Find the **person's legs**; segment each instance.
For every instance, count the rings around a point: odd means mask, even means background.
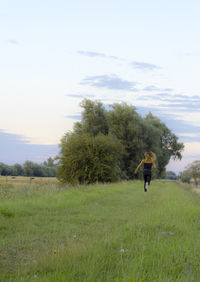
[[[150,185],[151,177],[150,173],[148,176],[147,174],[147,179],[148,185]]]
[[[147,192],[147,184],[148,186],[147,182],[148,184],[147,180],[148,181],[147,179],[147,175],[144,175],[144,191]]]

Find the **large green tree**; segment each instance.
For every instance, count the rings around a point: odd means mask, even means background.
[[[148,122],[147,128],[149,125],[151,129],[146,136],[147,138],[146,140],[147,148],[155,152],[157,156],[157,163],[158,177],[163,177],[165,173],[165,168],[166,166],[169,162],[170,158],[177,159],[181,159],[182,157],[181,152],[183,151],[184,147],[183,143],[179,143],[178,141],[178,137],[173,133],[172,133],[170,129],[156,117],[155,117],[150,113],[146,116],[145,121]]]
[[[109,155],[107,148],[111,147],[111,155],[113,159],[114,147],[112,141],[116,142],[120,144],[122,153],[118,154],[117,149],[116,152],[115,164],[118,157],[118,174],[121,179],[130,179],[134,178],[134,171],[139,162],[142,160],[146,151],[152,151],[156,153],[157,157],[157,171],[154,173],[156,177],[163,177],[165,174],[165,168],[171,157],[181,159],[181,153],[183,149],[183,144],[178,142],[177,136],[171,132],[169,128],[157,118],[150,113],[144,118],[139,115],[134,107],[125,103],[111,105],[107,111],[101,102],[86,99],[81,102],[82,112],[82,121],[75,123],[73,132],[64,136],[61,143],[60,168],[60,179],[67,181],[69,178],[71,183],[74,176],[76,182],[92,182],[89,175],[92,173],[98,175],[98,172],[93,171],[99,167],[91,165],[93,154],[92,149],[97,141],[96,137],[101,136],[98,142],[102,142],[101,148],[105,147],[105,151]],[[75,159],[79,161],[76,162],[76,178],[73,174]],[[98,158],[95,155],[95,160],[103,161],[99,153]],[[97,179],[103,181],[103,177],[96,176],[92,179]],[[107,173],[106,179],[113,179],[113,175],[109,178]],[[84,155],[88,157],[89,151],[91,156],[88,160]],[[107,171],[112,174],[112,169]],[[77,173],[80,169],[81,176]]]
[[[123,147],[124,152],[120,161],[121,175],[122,178],[129,179],[133,178],[135,169],[139,162],[143,156],[143,153],[145,148],[145,144],[143,138],[143,131],[144,126],[143,124],[143,120],[136,111],[134,107],[130,106],[125,103],[120,104],[114,104],[111,110],[107,113],[107,117],[109,126],[109,132],[119,140]]]

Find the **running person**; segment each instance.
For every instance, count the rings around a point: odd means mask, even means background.
[[[156,157],[155,153],[151,152],[150,152],[143,154],[145,155],[145,159],[141,161],[141,162],[135,170],[135,172],[133,173],[137,174],[139,168],[143,165],[144,165],[143,169],[144,183],[144,191],[147,192],[148,185],[150,185],[151,177],[151,170],[153,165],[153,168],[157,168],[156,167],[154,160]]]

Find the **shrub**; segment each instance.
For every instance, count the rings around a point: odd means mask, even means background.
[[[96,136],[93,136],[89,134],[84,134],[80,136],[74,133],[66,134],[61,141],[61,154],[58,171],[58,179],[63,182],[67,182],[72,184],[83,183],[87,184],[91,183],[100,182],[108,182],[117,180],[119,173],[119,159],[122,152],[122,148],[119,142],[112,137],[112,136],[100,134]]]

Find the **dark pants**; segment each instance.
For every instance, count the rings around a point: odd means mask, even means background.
[[[151,178],[151,174],[144,174],[144,180],[145,184],[147,181],[149,185],[150,184]]]

